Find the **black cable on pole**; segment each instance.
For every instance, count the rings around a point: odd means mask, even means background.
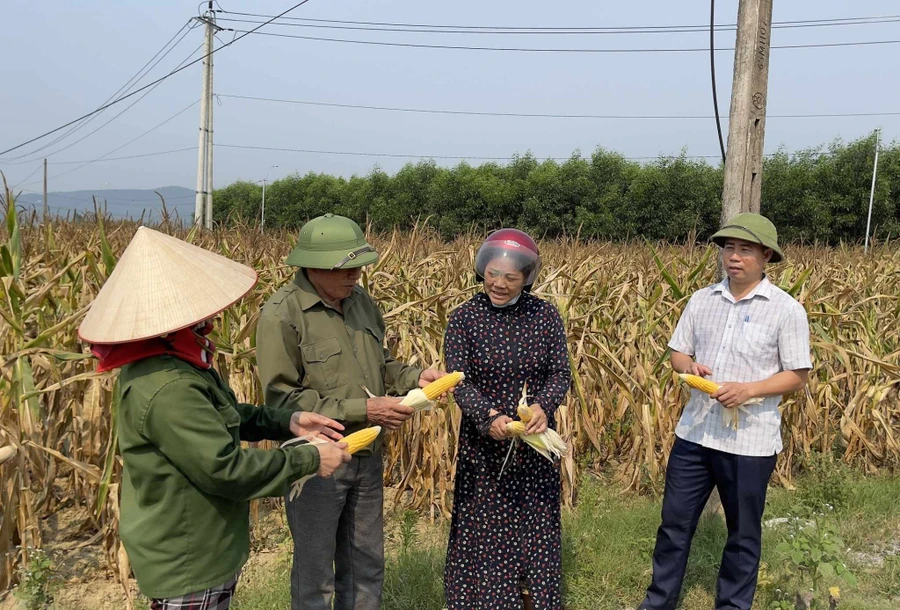
[[[712,95],[715,118],[723,165],[725,163],[726,155],[726,151],[724,143],[718,105],[717,96],[715,61],[715,31],[714,27],[715,19],[715,0],[711,0],[710,21],[710,58],[711,80]]]
[[[197,59],[130,93],[100,107],[80,117],[8,149],[0,151],[0,155],[6,154],[59,131],[84,119],[103,111],[107,108],[133,96],[202,61],[213,54],[235,43],[250,34],[255,33],[264,26],[309,2],[311,0],[303,0],[285,11],[253,29],[242,33],[230,42],[213,50]]]

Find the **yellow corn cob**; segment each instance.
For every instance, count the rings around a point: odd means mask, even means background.
[[[566,453],[569,447],[556,431],[550,428],[539,434],[525,434],[526,426],[522,421],[513,421],[506,424],[507,432],[515,437],[519,437],[540,454],[552,462]]]
[[[429,400],[434,400],[446,392],[453,388],[464,379],[465,375],[461,372],[452,372],[426,385],[422,390]]]
[[[371,426],[348,435],[340,440],[347,443],[347,447],[346,451],[352,455],[361,450],[369,446],[378,436],[382,430],[380,426]]]
[[[719,389],[719,385],[712,381],[696,375],[681,373],[678,376],[688,385],[705,393],[710,395],[714,393]]]
[[[719,389],[719,384],[696,375],[679,373],[678,377],[688,385],[705,393],[711,395]],[[738,411],[740,409],[747,411],[744,405],[755,404],[761,404],[762,398],[753,398],[735,408],[728,408],[722,407],[722,415],[723,423],[726,427],[730,426],[734,430],[738,430],[740,417]]]
[[[428,384],[423,388],[412,389],[401,402],[402,405],[411,407],[417,411],[424,410],[434,406],[434,399],[453,388],[465,378],[463,372],[454,372],[444,376],[437,380]]]
[[[529,406],[525,405],[521,405],[517,407],[517,412],[519,417],[521,421],[525,423],[529,423],[533,417],[533,409]]]
[[[338,442],[346,442],[347,446],[346,451],[352,455],[361,450],[367,447],[378,437],[382,430],[381,426],[372,426],[360,430],[344,437]],[[312,478],[316,474],[308,474],[292,483],[289,499],[294,500],[300,493],[303,487],[308,480]],[[309,441],[309,444],[316,445],[332,442],[322,437],[318,437]]]
[[[516,436],[524,436],[526,428],[525,424],[521,421],[511,421],[506,424],[506,428],[508,433]]]

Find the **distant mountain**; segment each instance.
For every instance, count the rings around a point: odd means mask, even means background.
[[[195,192],[191,189],[175,186],[169,186],[155,189],[116,189],[89,191],[48,192],[48,201],[51,214],[62,216],[76,212],[93,212],[94,208],[93,198],[96,197],[99,205],[105,205],[107,213],[116,218],[139,218],[143,215],[159,221],[162,208],[161,194],[164,199],[166,207],[170,215],[189,220],[193,217],[195,198]],[[40,213],[43,209],[42,194],[22,193],[16,200],[19,206],[37,209]]]

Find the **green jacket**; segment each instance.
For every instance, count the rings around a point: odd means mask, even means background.
[[[222,584],[239,571],[249,555],[249,499],[284,494],[288,483],[318,470],[318,451],[311,446],[269,450],[241,448],[240,440],[289,439],[290,411],[238,404],[234,394],[214,370],[201,370],[172,356],[157,356],[123,366],[119,378],[120,395],[118,441],[124,464],[121,497],[120,534],[142,593],[151,598],[173,597]]]
[[[257,363],[267,405],[295,410],[313,411],[344,423],[346,435],[367,426],[365,385],[374,395],[403,395],[417,386],[422,369],[397,362],[384,346],[385,326],[382,315],[375,301],[358,285],[342,303],[343,315],[324,303],[307,278],[302,269],[295,277],[272,296],[262,309],[257,329]],[[370,455],[381,447],[382,440],[380,436],[370,448],[356,455]]]

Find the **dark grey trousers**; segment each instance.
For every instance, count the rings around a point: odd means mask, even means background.
[[[306,482],[300,495],[293,502],[286,498],[287,516],[294,544],[291,584],[292,610],[332,610],[332,596],[335,610],[380,610],[384,570],[382,453],[379,449],[378,454],[362,457],[355,456],[327,479],[313,477]]]

